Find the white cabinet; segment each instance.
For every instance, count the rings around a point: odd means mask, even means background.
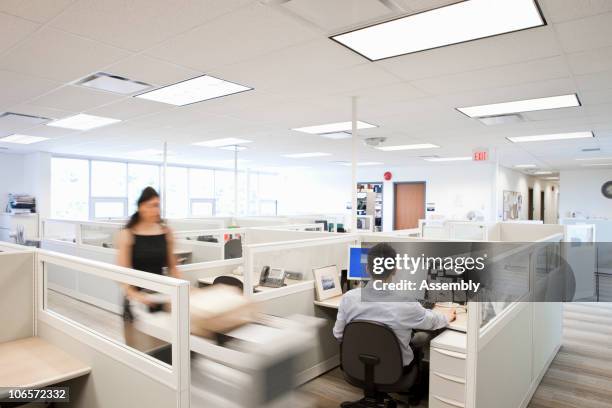
[[[465,406],[466,384],[466,334],[450,330],[447,330],[432,340],[430,352],[430,387],[429,408],[436,408],[440,407],[447,408],[451,407],[458,408],[462,408]]]

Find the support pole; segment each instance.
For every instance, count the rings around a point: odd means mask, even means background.
[[[166,218],[167,214],[167,141],[164,141],[163,146],[163,154],[162,177],[162,189],[161,193],[162,201],[161,203],[162,207],[162,212],[161,214],[162,218]]]
[[[357,231],[357,149],[358,145],[357,122],[357,96],[352,96],[352,128],[351,132],[352,136],[352,155],[351,168],[352,172],[351,179],[351,226],[350,228],[353,233]]]
[[[238,217],[238,145],[234,146],[234,217]]]

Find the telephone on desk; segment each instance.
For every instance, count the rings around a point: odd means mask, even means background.
[[[261,273],[260,278],[259,286],[269,287],[273,288],[277,288],[285,286],[285,280],[286,274],[284,269],[274,268],[270,268],[270,266],[264,266]]]

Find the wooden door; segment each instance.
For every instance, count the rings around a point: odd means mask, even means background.
[[[529,188],[528,193],[528,220],[533,220],[534,218],[534,192],[533,188]]]
[[[417,228],[419,219],[425,219],[425,182],[417,182],[415,183],[395,183],[394,188],[394,229],[404,229]]]
[[[540,221],[541,219],[544,223],[545,209],[545,192],[543,191],[541,191],[540,196]]]

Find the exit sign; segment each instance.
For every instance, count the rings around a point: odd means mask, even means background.
[[[487,149],[476,149],[473,151],[473,155],[472,157],[473,161],[487,161],[488,159],[489,153]]]

